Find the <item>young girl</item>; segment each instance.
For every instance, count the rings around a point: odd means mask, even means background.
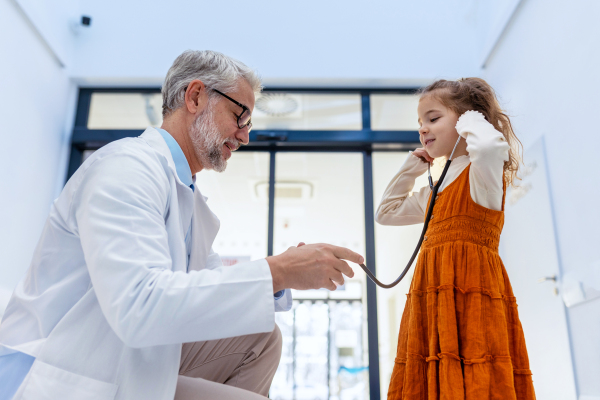
[[[423,222],[431,191],[428,186],[411,195],[416,178],[426,172],[428,164],[438,157],[449,157],[460,134],[462,138],[455,151],[453,159],[439,192],[416,266],[400,328],[397,353],[387,399],[508,400],[529,400],[535,398],[523,331],[518,317],[516,301],[505,269],[498,253],[498,245],[504,219],[503,212],[506,186],[514,182],[519,165],[519,142],[513,131],[509,118],[501,109],[492,88],[483,79],[467,78],[456,81],[439,80],[422,90],[418,108],[420,142],[424,146],[412,152],[387,188],[377,212],[376,220],[383,225],[405,225]]]

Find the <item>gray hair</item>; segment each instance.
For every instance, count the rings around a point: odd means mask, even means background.
[[[260,92],[262,88],[260,79],[256,72],[241,62],[218,52],[208,50],[202,51],[187,50],[177,57],[167,74],[162,89],[163,104],[162,109],[163,119],[184,104],[185,90],[192,81],[198,79],[208,87],[226,93],[236,89],[240,78],[245,79],[250,85],[255,93]],[[214,96],[209,93],[209,98]]]

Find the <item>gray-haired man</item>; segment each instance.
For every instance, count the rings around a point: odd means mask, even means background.
[[[333,288],[354,274],[345,261],[362,262],[362,257],[347,249],[323,244],[294,247],[280,255],[224,268],[211,246],[220,224],[195,185],[194,175],[204,169],[223,171],[232,152],[248,142],[255,96],[261,85],[254,72],[241,63],[219,53],[187,51],[177,58],[169,71],[163,87],[163,125],[160,129],[148,128],[140,137],[116,141],[95,152],[74,174],[54,204],[25,279],[16,288],[0,326],[0,380],[5,398],[76,399],[253,399],[266,395],[278,364],[281,350],[281,336],[274,322],[274,311],[291,308],[290,289]]]

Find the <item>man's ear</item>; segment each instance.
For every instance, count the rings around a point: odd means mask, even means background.
[[[192,114],[196,114],[204,110],[208,103],[208,96],[207,89],[203,82],[199,80],[192,80],[188,86],[186,91],[184,100],[187,111]]]

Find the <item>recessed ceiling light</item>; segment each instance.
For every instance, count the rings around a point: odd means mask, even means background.
[[[285,93],[266,93],[256,100],[255,107],[266,114],[273,116],[283,116],[291,114],[296,111],[299,105],[296,99]]]

